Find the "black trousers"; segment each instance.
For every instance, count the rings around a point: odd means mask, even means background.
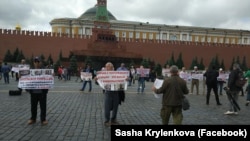
[[[215,95],[215,98],[218,105],[220,102],[218,94],[218,89],[217,84],[213,84],[211,85],[207,85],[207,93],[206,100],[206,104],[209,104],[210,95],[212,88]]]
[[[46,120],[46,113],[47,97],[47,93],[45,93],[35,94],[34,93],[30,94],[31,96],[31,120],[36,120],[37,116],[37,107],[39,102],[40,106],[40,112],[41,110],[40,116],[41,122]]]

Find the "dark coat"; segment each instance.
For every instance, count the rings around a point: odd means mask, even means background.
[[[219,72],[213,69],[211,69],[207,71],[204,73],[204,75],[206,78],[206,83],[208,86],[217,85],[217,81],[218,83],[217,78],[219,76]]]

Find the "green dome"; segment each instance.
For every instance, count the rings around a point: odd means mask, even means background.
[[[78,19],[89,20],[95,20],[96,16],[97,6],[95,6],[91,8],[84,12]],[[116,20],[116,18],[112,15],[113,14],[108,11],[109,20]]]

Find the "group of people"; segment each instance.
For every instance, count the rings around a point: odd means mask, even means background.
[[[174,124],[182,124],[183,117],[182,110],[182,100],[184,96],[189,93],[187,86],[187,80],[180,77],[185,70],[185,68],[182,68],[182,71],[179,72],[177,66],[174,65],[169,68],[170,75],[164,79],[164,81],[161,87],[157,89],[154,85],[152,88],[152,91],[157,94],[163,94],[162,103],[161,113],[160,113],[162,120],[162,124],[167,125],[169,122],[170,116],[172,116]],[[239,94],[243,87],[236,86],[236,82],[239,76],[238,75],[241,70],[239,64],[235,63],[233,66],[233,70],[229,73],[228,81],[224,89],[227,91],[227,96],[229,105],[228,110],[223,114],[230,115],[237,115],[239,110],[237,107],[238,98]],[[202,74],[205,78],[205,83],[207,87],[206,100],[206,104],[209,105],[209,102],[211,90],[214,92],[217,105],[221,105],[218,94],[218,86],[224,86],[220,83],[225,83],[225,80],[221,80],[219,76],[222,72],[221,68],[218,72],[215,67],[216,66],[212,66],[209,68]],[[199,78],[192,77],[191,84],[191,92],[193,92],[193,88],[192,88],[195,84],[199,83]],[[248,78],[248,88],[250,85],[250,70],[244,74],[244,78]],[[250,91],[247,91],[246,106],[248,106],[250,102]],[[194,73],[198,70],[197,67],[194,67],[194,71],[191,72]],[[223,92],[219,89],[220,94]]]
[[[185,95],[189,94],[189,90],[187,86],[187,80],[181,77],[185,71],[184,67],[180,72],[177,66],[173,65],[174,66],[169,67],[169,75],[164,78],[162,86],[160,88],[156,88],[153,84],[152,91],[157,94],[163,94],[162,101],[162,106],[161,110],[160,115],[162,119],[162,124],[166,125],[169,124],[170,117],[172,116],[174,124],[182,124],[183,117],[182,110],[182,100]],[[120,96],[121,92],[125,93],[124,89],[116,90],[111,90],[110,87],[105,87],[104,92],[104,114],[105,120],[104,125],[107,126],[114,125],[118,124],[117,117],[118,108],[121,100]],[[42,125],[47,125],[48,123],[46,116],[47,94],[49,90],[47,89],[32,89],[27,91],[30,93],[31,101],[31,117],[28,121],[28,124],[32,124],[36,123],[37,115],[37,107],[39,102],[41,111],[40,118]],[[205,80],[207,88],[206,99],[206,104],[209,105],[210,94],[213,89],[217,105],[221,105],[218,94],[218,81],[221,81],[218,78],[221,70],[217,71],[214,66],[213,66],[205,71],[203,75],[206,79]],[[238,87],[234,84],[237,78],[237,75],[240,70],[239,64],[233,64],[233,70],[230,72],[226,88],[230,93],[231,97],[227,97],[230,102],[232,97],[237,103],[239,92],[243,89]],[[83,81],[83,85],[81,91],[85,90],[87,83],[89,83],[89,93],[92,89],[92,80],[98,81],[93,70],[89,64],[87,64],[86,68],[82,71],[93,74],[91,79]],[[145,79],[142,75],[142,77],[138,77],[138,84],[137,93],[141,92],[142,93],[144,92],[145,84]],[[223,114],[229,115],[238,114],[238,110],[233,103],[229,102],[229,107],[228,111]],[[34,69],[42,69],[40,57],[35,57],[33,61]],[[109,71],[113,71],[115,70],[114,66],[111,62],[107,62],[102,70]],[[121,63],[121,66],[116,69],[116,71],[131,71],[126,68],[124,63]],[[248,106],[250,102],[250,90],[247,94],[247,99],[246,106]],[[132,82],[133,84],[133,79],[131,79],[131,75],[128,75],[126,80],[128,81],[130,86]],[[247,78],[250,78],[250,70],[243,75]],[[197,67],[195,67],[193,73],[197,72]],[[250,84],[250,79],[248,79],[248,88]],[[140,69],[145,68],[141,64]],[[4,66],[0,69],[4,72]],[[192,85],[197,82],[193,81],[195,82],[191,82]],[[221,93],[220,88],[219,91]],[[192,86],[191,89],[192,92]]]

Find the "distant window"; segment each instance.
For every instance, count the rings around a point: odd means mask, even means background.
[[[177,40],[177,36],[175,34],[171,34],[170,36],[170,40]]]
[[[211,42],[211,37],[208,37],[207,40],[207,42]]]
[[[220,38],[220,41],[218,42],[223,43],[223,38]]]
[[[202,35],[201,42],[205,42],[205,37],[203,36]]]
[[[126,32],[122,32],[122,37],[125,38],[126,38]]]
[[[156,34],[156,39],[160,40],[160,34]]]
[[[235,39],[232,39],[231,42],[233,44],[235,44]]]
[[[162,35],[162,39],[165,40],[167,40],[167,33],[163,33]]]
[[[143,33],[143,39],[147,39],[147,34],[145,33]]]
[[[149,39],[152,40],[153,38],[153,33],[150,33],[149,35]]]
[[[195,42],[198,42],[199,40],[199,36],[195,36]]]
[[[83,33],[82,29],[78,29],[78,34],[80,35],[84,34]]]
[[[182,40],[185,41],[187,41],[187,34],[183,34],[182,36]]]
[[[129,38],[133,38],[133,32],[129,32]]]
[[[227,37],[225,42],[228,44],[229,42],[229,37],[228,39]]]
[[[117,30],[115,33],[116,38],[117,37],[119,37],[119,32]]]
[[[90,28],[85,28],[85,34],[87,35],[91,35],[91,31]]]
[[[248,39],[246,38],[245,37],[243,43],[246,44],[248,43]]]
[[[136,34],[136,39],[139,39],[140,37],[140,33],[138,31]]]
[[[68,28],[66,28],[66,34],[70,34],[70,29]]]

